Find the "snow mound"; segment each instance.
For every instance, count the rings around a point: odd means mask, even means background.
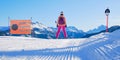
[[[13,51],[28,50],[36,50],[40,49],[38,50],[42,49],[46,49],[47,47],[47,49],[54,48],[60,48],[72,46],[77,46],[81,43],[84,43],[85,41],[85,39],[74,39],[76,40],[68,39],[63,40],[61,39],[41,39],[35,38],[21,37],[6,36],[0,36],[0,44],[1,48],[0,46],[0,51]]]

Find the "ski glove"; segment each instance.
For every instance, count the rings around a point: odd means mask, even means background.
[[[67,25],[64,26],[67,27]]]

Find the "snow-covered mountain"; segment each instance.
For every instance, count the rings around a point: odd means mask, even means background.
[[[53,30],[50,28],[39,22],[32,22],[32,29],[37,28],[42,31],[47,30],[52,32]]]
[[[99,32],[106,29],[106,26],[102,25],[98,26],[97,28],[87,31],[88,34],[95,33]]]
[[[31,24],[32,28],[32,32],[31,35],[22,35],[23,36],[29,37],[30,36],[34,37],[39,38],[52,39],[50,38],[54,39],[57,31],[57,28],[52,27],[48,27],[43,24],[39,22],[32,22]],[[104,29],[105,26],[102,25],[97,28],[87,32],[81,31],[83,30],[78,30],[76,27],[72,26],[68,26],[66,29],[68,37],[69,38],[87,38],[93,35],[95,35],[101,33],[101,31],[106,31],[101,29]],[[4,27],[0,26],[0,36],[4,36],[2,35],[9,36],[10,35],[9,32],[10,31],[9,27]],[[118,29],[115,29],[120,27],[120,26],[114,26],[110,28],[109,31],[109,32],[112,31],[112,32]],[[59,38],[64,38],[64,36],[62,32],[60,32],[60,34]],[[21,35],[11,34],[14,36],[21,36]]]
[[[5,26],[0,26],[0,31],[4,31],[9,30],[9,27]]]
[[[96,35],[107,31],[105,30],[103,30],[99,32],[86,34],[83,38],[88,38],[88,37]],[[110,32],[110,33],[115,31],[116,30],[120,29],[120,26],[118,25],[114,26],[113,26],[109,28],[108,27],[108,32]]]
[[[0,36],[0,60],[120,60],[120,29],[117,30],[111,33],[101,33],[97,35],[92,36],[89,38],[73,39],[42,39],[26,37],[21,37],[5,36]]]
[[[78,30],[76,27],[72,26],[68,26],[66,29],[67,33],[69,38],[80,38],[86,35],[86,33],[81,30]]]
[[[49,27],[46,26],[41,23],[37,22],[33,22],[35,23],[32,23],[32,29],[33,33],[32,33],[34,37],[43,38],[55,38],[56,32],[57,32],[57,28]],[[68,34],[68,38],[78,38],[83,37],[86,33],[81,30],[79,30],[73,26],[70,26],[66,28],[67,34]],[[64,38],[63,33],[61,32],[59,37],[62,38]]]
[[[32,22],[32,35],[33,37],[42,38],[55,38],[55,34],[53,30],[53,29],[50,28],[46,26],[39,22]]]
[[[0,36],[8,36],[9,34],[9,30],[10,28],[6,26],[0,26]]]

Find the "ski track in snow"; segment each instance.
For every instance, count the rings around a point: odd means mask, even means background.
[[[71,42],[65,41],[63,42],[68,44],[69,45],[64,44],[62,44],[67,46],[63,47],[65,46],[57,46],[57,49],[56,47],[52,47],[43,49],[44,48],[33,50],[31,50],[27,49],[29,50],[22,49],[24,50],[7,51],[3,51],[4,49],[0,51],[0,60],[120,60],[120,39],[119,37],[114,39],[113,35],[112,37],[109,37],[107,34],[107,37],[102,35],[104,37],[98,38],[94,37],[87,39],[73,39],[74,41],[77,40],[79,40],[77,41],[81,44],[74,45],[76,44],[75,42],[71,43],[72,41],[71,39]],[[30,38],[23,38],[24,39],[24,40],[28,40],[29,39],[30,41],[34,41]],[[9,37],[8,38],[0,37],[0,41],[2,39],[8,39]],[[5,45],[2,43],[0,43],[0,45]],[[35,40],[38,40],[36,39],[32,38]],[[13,39],[12,36],[11,39]],[[22,39],[22,38],[21,38],[18,39]],[[62,39],[61,41],[63,41]],[[83,43],[80,43],[81,42]]]

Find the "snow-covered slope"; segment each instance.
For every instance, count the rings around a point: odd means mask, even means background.
[[[85,39],[74,39],[76,40],[70,39],[64,39],[66,40],[60,39],[41,39],[35,38],[21,37],[3,36],[5,37],[1,36],[0,37],[0,44],[1,48],[0,46],[0,51],[14,51],[29,50],[34,50],[38,49],[38,50],[42,49],[46,49],[47,47],[47,49],[56,48],[62,48],[70,46],[77,46],[81,43],[85,42]]]
[[[5,36],[1,36],[0,39],[0,59],[3,60],[120,60],[120,30],[118,30],[111,33],[103,33],[93,36],[89,38],[79,39],[39,39],[35,38],[19,37]]]

